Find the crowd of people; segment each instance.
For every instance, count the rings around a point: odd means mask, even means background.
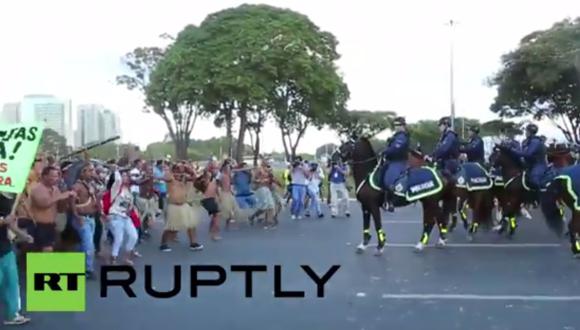
[[[26,252],[80,251],[86,254],[86,279],[95,279],[95,265],[99,259],[103,263],[133,265],[136,259],[141,257],[137,246],[150,239],[153,227],[162,229],[159,251],[170,252],[179,232],[186,232],[190,249],[197,252],[205,248],[196,235],[206,211],[209,221],[209,238],[214,241],[222,240],[222,222],[226,229],[237,227],[239,222],[246,219],[250,225],[260,224],[266,230],[277,228],[281,209],[288,204],[292,219],[297,220],[304,216],[323,218],[323,186],[327,187],[331,216],[351,216],[348,210],[347,167],[334,161],[324,166],[297,158],[287,166],[280,179],[267,159],[261,159],[260,164],[254,168],[227,158],[220,162],[213,156],[203,168],[194,162],[146,161],[138,159],[130,164],[121,164],[117,161],[99,162],[90,160],[86,154],[83,160],[60,162],[39,154],[32,167],[25,191],[19,195],[4,193],[0,194],[0,288],[6,310],[5,325],[15,325],[27,323],[31,320],[21,314],[19,278],[19,267]]]

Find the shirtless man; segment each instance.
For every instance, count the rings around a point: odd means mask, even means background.
[[[94,234],[96,226],[96,214],[100,212],[100,203],[97,194],[97,189],[94,181],[95,169],[91,163],[86,163],[81,170],[80,177],[73,186],[72,189],[77,195],[73,211],[74,217],[73,226],[78,232],[81,242],[81,249],[86,255],[86,271],[87,279],[92,279],[94,271],[94,257],[95,251]]]
[[[275,228],[277,224],[272,220],[275,207],[275,203],[270,188],[271,180],[268,168],[268,163],[264,160],[262,160],[262,164],[256,170],[254,177],[254,181],[258,187],[256,191],[257,205],[257,210],[249,219],[251,224],[258,215],[265,214],[265,225],[264,229]]]
[[[218,184],[212,172],[206,169],[198,181],[196,188],[203,193],[203,199],[201,200],[201,204],[208,213],[211,219],[210,222],[210,235],[212,240],[216,241],[222,239],[219,235],[220,230],[219,225],[219,208],[217,201],[219,195],[218,190]]]
[[[220,197],[219,199],[222,216],[226,217],[226,229],[230,228],[230,224],[235,223],[235,217],[239,214],[239,210],[235,199],[232,192],[232,171],[231,164],[229,160],[225,160],[222,166],[220,173],[219,183],[220,189]]]
[[[160,250],[164,252],[170,252],[171,248],[168,246],[168,242],[176,237],[177,233],[182,230],[186,230],[190,241],[190,249],[196,251],[202,250],[204,246],[196,242],[196,228],[199,222],[196,214],[194,214],[193,209],[187,202],[187,189],[186,182],[194,179],[191,175],[186,173],[183,164],[178,164],[174,166],[172,173],[168,170],[165,174],[165,181],[167,182],[168,194],[167,216],[165,229],[162,235]]]
[[[54,250],[54,246],[56,242],[56,218],[58,211],[58,203],[68,202],[72,199],[76,198],[76,194],[74,191],[60,192],[57,187],[59,180],[59,170],[51,166],[46,166],[41,173],[40,183],[36,185],[31,189],[30,196],[30,212],[36,224],[36,229],[34,235],[34,241],[37,248],[44,252],[50,252]]]

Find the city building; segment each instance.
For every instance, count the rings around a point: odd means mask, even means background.
[[[0,118],[0,122],[8,123],[11,124],[20,122],[20,103],[5,103],[2,108],[2,112]]]
[[[97,104],[86,104],[82,105],[78,105],[77,112],[78,123],[77,128],[80,133],[79,136],[81,140],[77,141],[77,146],[82,146],[102,140],[104,128],[104,125],[102,113],[104,110],[104,106]]]
[[[25,95],[20,105],[20,121],[25,122],[43,122],[46,128],[52,129],[60,135],[66,138],[70,136],[70,129],[66,122],[66,116],[67,118],[65,103],[62,101],[51,95]],[[69,144],[73,141],[67,141]]]
[[[103,124],[103,130],[102,139],[108,139],[117,136],[121,135],[119,116],[115,113],[108,109],[106,109],[102,112]]]

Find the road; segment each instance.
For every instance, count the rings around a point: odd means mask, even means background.
[[[139,247],[144,256],[136,265],[140,275],[136,289],[138,298],[127,298],[121,290],[112,290],[110,298],[100,298],[98,282],[89,282],[87,290],[87,313],[30,313],[34,321],[25,329],[121,329],[125,330],[168,329],[332,329],[336,330],[407,329],[580,329],[580,260],[573,260],[566,243],[550,234],[539,216],[532,220],[522,219],[518,234],[512,241],[492,233],[481,232],[474,243],[467,243],[462,227],[452,233],[447,249],[427,248],[420,254],[414,253],[411,246],[417,242],[421,231],[420,208],[412,206],[383,216],[388,242],[392,244],[381,257],[374,257],[371,252],[361,255],[353,253],[361,235],[361,216],[357,206],[351,219],[303,219],[295,222],[284,216],[277,231],[268,231],[243,225],[241,230],[224,233],[225,240],[216,243],[208,241],[206,234],[208,223],[203,224],[201,240],[207,248],[201,252],[190,252],[183,243],[175,243],[173,252],[163,254],[157,250],[158,236]],[[244,298],[244,276],[227,272],[228,278],[222,287],[201,288],[199,298],[190,298],[186,279],[180,296],[170,299],[156,299],[145,296],[143,285],[143,264],[153,264],[156,289],[169,288],[172,282],[171,271],[173,265],[218,264],[228,267],[233,264],[265,264],[270,268],[266,274],[255,275],[254,298]],[[314,284],[298,266],[308,264],[321,274],[335,263],[342,266],[326,286],[326,298],[317,298]],[[283,265],[282,283],[284,290],[306,290],[306,299],[274,299],[273,265]],[[435,244],[436,233],[429,244]]]

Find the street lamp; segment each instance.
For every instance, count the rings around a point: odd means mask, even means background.
[[[453,36],[454,28],[457,22],[451,19],[447,24],[450,28],[450,81],[449,79],[450,85],[450,103],[451,119],[451,123],[452,129],[455,129],[455,110],[454,87],[454,43]]]

